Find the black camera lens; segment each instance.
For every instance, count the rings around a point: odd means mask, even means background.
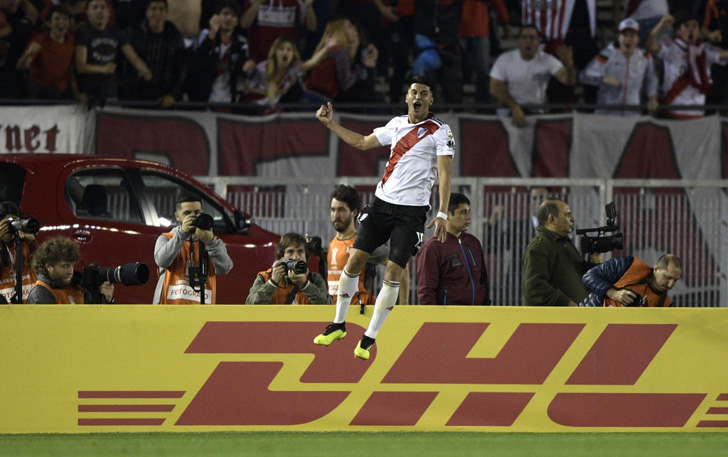
[[[23,232],[35,235],[38,233],[41,227],[40,222],[36,219],[32,218],[24,219],[12,219],[8,219],[9,233],[14,233]]]
[[[201,230],[209,230],[213,228],[214,224],[214,220],[212,216],[204,213],[201,213],[196,216],[195,226]]]
[[[287,270],[292,271],[298,274],[306,273],[307,269],[307,264],[304,260],[288,259],[285,264]]]

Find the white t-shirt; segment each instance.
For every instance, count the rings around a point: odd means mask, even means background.
[[[507,92],[519,105],[528,104],[542,104],[546,102],[546,90],[549,78],[557,73],[560,69],[564,68],[562,63],[555,57],[539,49],[532,60],[523,60],[518,49],[500,54],[491,70],[490,77],[505,83]]]
[[[382,200],[394,204],[409,206],[429,206],[431,191],[437,177],[437,155],[453,156],[455,143],[450,127],[432,115],[417,124],[410,124],[407,115],[392,118],[385,126],[374,129],[374,133],[381,145],[391,145],[391,151],[382,181],[378,183],[375,195]]]

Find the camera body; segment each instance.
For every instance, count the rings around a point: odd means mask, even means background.
[[[616,222],[617,213],[615,204],[611,202],[605,206],[605,210],[607,218],[607,225],[601,227],[585,229],[580,229],[575,232],[579,235],[582,235],[581,242],[581,248],[582,254],[600,253],[612,251],[616,249],[622,249],[624,239],[622,233],[615,233],[619,228]],[[588,233],[597,232],[596,236],[589,236]],[[607,231],[614,234],[606,235]]]
[[[646,297],[636,293],[637,292],[631,291],[635,294],[636,298],[631,304],[627,305],[629,307],[643,307],[647,305],[647,301]]]
[[[285,262],[286,270],[295,272],[297,274],[302,274],[306,272],[308,268],[307,264],[304,260],[288,259]]]
[[[8,229],[9,233],[14,234],[18,234],[19,232],[23,232],[28,233],[34,235],[38,233],[41,227],[40,222],[36,219],[32,218],[24,219],[18,219],[10,218],[7,219],[8,225]]]
[[[148,267],[145,263],[138,262],[125,264],[113,267],[102,267],[97,264],[91,264],[83,268],[83,276],[81,282],[81,286],[85,289],[92,292],[99,290],[102,284],[107,281],[113,283],[120,283],[126,286],[137,285],[143,285],[147,283],[150,277],[150,271]]]

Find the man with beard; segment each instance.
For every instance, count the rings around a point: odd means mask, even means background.
[[[376,248],[390,240],[390,253],[384,274],[383,285],[377,297],[372,318],[366,331],[354,350],[355,357],[365,360],[370,359],[370,349],[397,299],[403,275],[410,259],[419,249],[423,240],[432,187],[438,180],[439,198],[439,211],[428,227],[435,227],[435,236],[444,243],[447,237],[446,225],[448,204],[450,196],[452,162],[455,144],[451,129],[431,112],[430,108],[434,102],[433,84],[424,77],[413,77],[405,98],[409,113],[397,117],[365,136],[344,127],[333,119],[333,108],[330,102],[321,106],[316,113],[317,119],[344,142],[361,151],[367,151],[391,144],[389,157],[382,180],[378,183],[373,201],[359,216],[360,228],[339,283],[335,318],[323,333],[315,337],[314,344],[326,346],[346,336],[345,318],[352,298],[358,289],[359,276],[369,258]]]
[[[350,254],[357,233],[355,221],[361,210],[361,199],[355,187],[340,185],[331,193],[331,222],[337,233],[330,243],[327,253],[327,279],[329,293],[333,298],[335,304],[337,299],[339,281]],[[371,305],[374,301],[372,290],[378,264],[386,264],[389,253],[389,245],[385,244],[376,248],[366,263],[364,275],[360,275],[358,290],[356,297],[352,302],[358,301],[361,307],[361,312],[364,313],[364,305]],[[409,291],[409,272],[406,267],[399,292],[399,304],[407,304]]]
[[[711,69],[712,64],[724,65],[728,59],[728,51],[710,45],[700,40],[700,27],[697,17],[689,12],[682,12],[675,17],[666,14],[651,32],[646,43],[646,49],[662,60],[663,68],[660,91],[660,103],[666,105],[690,105],[701,106],[705,105],[706,95],[712,92]],[[678,119],[701,118],[704,114],[703,110],[672,110],[663,112],[665,116]],[[656,42],[663,29],[672,24],[676,33],[674,39],[661,42]]]
[[[77,244],[69,238],[59,236],[46,240],[35,253],[32,257],[31,266],[38,274],[37,280],[28,297],[28,304],[72,304],[113,303],[114,285],[107,281],[101,285],[96,297],[81,287],[80,282],[80,273],[74,271],[74,266],[80,259],[80,252]]]
[[[521,127],[526,125],[523,105],[540,105],[546,103],[546,89],[552,75],[563,85],[572,86],[576,83],[576,72],[571,49],[564,46],[558,47],[556,51],[559,59],[539,49],[540,37],[538,30],[532,25],[524,25],[521,29],[518,41],[518,48],[500,55],[496,61],[490,73],[490,94],[510,109],[514,125]],[[531,109],[531,113],[539,113],[543,111]]]
[[[613,258],[602,264],[592,268],[583,276],[582,281],[590,292],[586,299],[582,302],[580,306],[597,307],[640,307],[668,307],[672,305],[671,299],[667,296],[668,292],[682,276],[682,264],[680,258],[672,254],[665,254],[660,257],[655,265],[651,267],[641,260],[632,256]]]

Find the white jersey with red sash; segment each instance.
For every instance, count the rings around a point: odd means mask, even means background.
[[[394,204],[408,206],[429,206],[431,190],[437,177],[437,155],[454,156],[454,140],[450,127],[431,114],[424,120],[415,124],[410,124],[407,115],[396,117],[391,120],[383,127],[374,129],[374,133],[381,145],[391,145],[391,151],[383,178],[377,186],[375,195],[383,201]]]
[[[540,33],[544,41],[563,40],[566,36],[568,32],[574,7],[577,1],[586,1],[589,14],[589,18],[591,35],[594,36],[596,29],[596,0],[521,0],[522,4],[522,24],[534,25]]]
[[[10,265],[0,269],[0,294],[4,295],[9,304],[11,299],[15,292],[15,246],[3,246],[7,253],[10,261]],[[37,273],[30,268],[30,249],[28,244],[24,242],[23,247],[22,296],[23,303],[27,303],[27,298],[37,279]]]
[[[191,255],[190,242],[186,241],[171,265],[167,267],[164,273],[164,281],[160,298],[160,304],[200,304],[200,292],[196,292],[189,284],[187,268],[191,261]],[[205,304],[215,304],[216,280],[214,268],[211,261],[208,258],[208,272],[207,281],[205,285]],[[200,242],[195,242],[195,263],[199,264],[200,252]],[[163,235],[170,239],[175,235],[171,233],[164,233]]]
[[[660,92],[661,98],[661,103],[668,105],[690,105],[701,106],[705,105],[706,95],[711,90],[710,67],[714,64],[726,65],[720,61],[720,49],[702,42],[693,45],[689,45],[677,37],[676,39],[661,42],[661,48],[657,55],[663,62],[662,84]],[[699,117],[703,115],[703,110],[680,110],[665,113],[674,117],[683,118]]]

